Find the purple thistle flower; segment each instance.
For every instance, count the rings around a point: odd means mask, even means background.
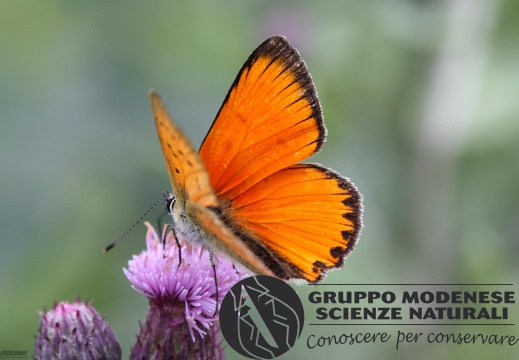
[[[223,358],[223,352],[220,345],[218,321],[214,316],[216,307],[216,289],[214,275],[207,250],[202,246],[180,239],[181,249],[179,249],[170,232],[167,237],[165,252],[162,243],[155,230],[150,224],[146,223],[148,230],[146,238],[147,250],[133,257],[128,264],[128,269],[122,269],[136,291],[149,298],[150,306],[145,324],[141,324],[141,331],[132,352],[132,358],[161,358],[169,356],[176,358]],[[250,273],[241,266],[236,266],[227,258],[214,254],[218,286],[218,309],[228,290],[236,283]],[[179,251],[181,251],[182,262],[179,268]]]
[[[112,330],[109,325],[90,304],[77,301],[71,304],[66,302],[56,303],[52,309],[44,313],[40,312],[40,326],[35,345],[35,359],[77,359],[81,358],[88,359],[121,359],[121,349]]]

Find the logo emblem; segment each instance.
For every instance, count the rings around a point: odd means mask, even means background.
[[[270,276],[260,275],[247,278],[237,283],[225,296],[220,311],[220,326],[224,337],[232,348],[243,356],[255,359],[273,359],[283,354],[292,348],[302,332],[304,321],[304,312],[302,304],[296,292],[286,282]]]

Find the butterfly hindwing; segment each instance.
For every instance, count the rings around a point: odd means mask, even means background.
[[[320,280],[326,270],[342,266],[343,259],[354,247],[360,231],[361,221],[360,195],[350,181],[337,173],[320,165],[310,164],[297,164],[272,174],[234,199],[232,205],[232,216],[235,230],[246,229],[260,243],[275,254],[282,254],[283,261],[291,266],[291,277],[304,279],[312,283]]]
[[[217,208],[203,206],[195,201],[187,200],[186,205],[186,214],[198,227],[204,231],[206,245],[213,249],[223,252],[244,265],[253,271],[264,275],[275,276],[275,274],[265,263],[254,249],[250,247],[229,228],[222,220]]]

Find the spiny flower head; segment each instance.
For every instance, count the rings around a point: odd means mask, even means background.
[[[56,303],[50,311],[40,312],[40,321],[39,332],[36,338],[35,349],[35,359],[63,359],[96,358],[121,359],[121,349],[112,330],[109,325],[90,304],[77,301],[73,303],[64,302]]]
[[[185,310],[185,319],[188,323],[192,334],[194,330],[203,336],[205,334],[204,330],[210,327],[215,320],[214,316],[216,304],[216,287],[213,270],[209,257],[209,252],[203,247],[181,239],[179,249],[171,233],[167,234],[165,250],[156,230],[147,222],[148,231],[146,237],[147,250],[135,255],[128,263],[128,269],[123,269],[124,273],[136,291],[149,298],[151,302],[159,304],[177,304]],[[250,274],[242,266],[236,265],[226,258],[215,254],[214,259],[216,270],[216,280],[218,284],[218,301],[220,304],[228,290],[240,280]],[[179,261],[179,250],[183,262],[178,267]]]

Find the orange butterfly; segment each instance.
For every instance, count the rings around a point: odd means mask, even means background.
[[[160,143],[166,161],[174,195],[169,209],[173,217],[175,231],[204,244],[212,250],[223,251],[256,273],[274,276],[283,279],[303,279],[309,282],[318,282],[327,270],[341,267],[345,256],[354,248],[361,229],[361,195],[351,182],[336,172],[321,165],[300,162],[318,151],[325,140],[326,133],[319,101],[313,82],[305,64],[297,51],[282,36],[275,36],[266,40],[252,53],[239,72],[198,153],[181,129],[172,121],[158,95],[152,90],[150,96]]]

